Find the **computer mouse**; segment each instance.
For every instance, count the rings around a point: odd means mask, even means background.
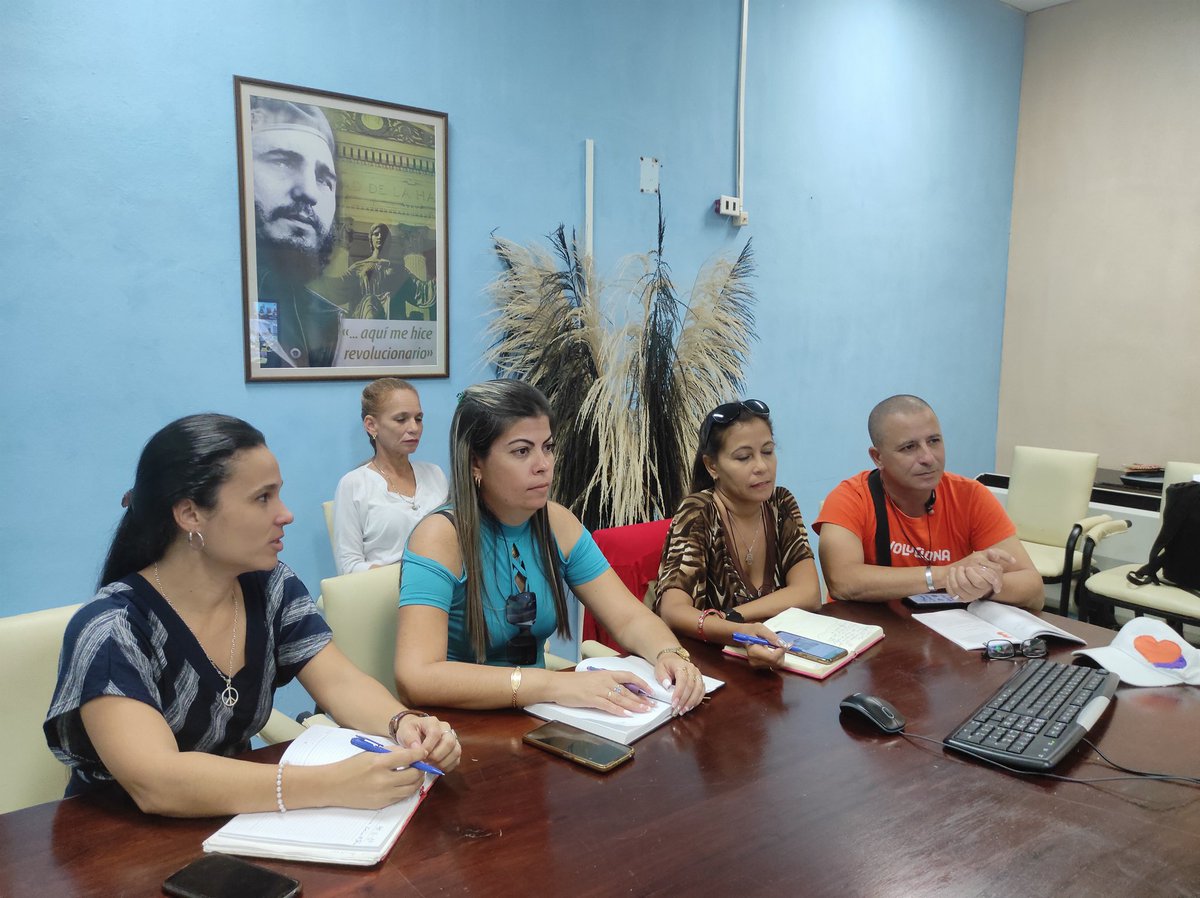
[[[906,719],[893,705],[880,697],[859,692],[851,694],[840,702],[840,708],[851,710],[860,714],[885,733],[896,733],[902,731],[906,724]]]

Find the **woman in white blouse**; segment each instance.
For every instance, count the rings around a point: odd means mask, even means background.
[[[400,561],[409,534],[423,516],[446,501],[448,486],[446,476],[437,465],[410,459],[420,443],[423,427],[423,413],[416,389],[409,382],[388,376],[372,382],[363,390],[361,405],[363,426],[376,453],[370,461],[341,477],[334,499],[334,535],[336,563],[340,574],[362,571]]]

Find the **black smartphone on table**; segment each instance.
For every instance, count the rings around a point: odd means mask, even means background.
[[[262,866],[248,862],[231,855],[212,853],[199,858],[174,873],[164,881],[162,888],[164,894],[178,898],[293,898],[301,893],[301,882]]]
[[[936,592],[907,596],[902,600],[904,604],[915,610],[923,610],[927,611],[966,607],[965,603],[955,595],[943,592]]]
[[[525,734],[523,741],[528,744],[577,763],[598,772],[606,773],[633,757],[635,751],[631,747],[593,734],[561,722],[549,722]]]

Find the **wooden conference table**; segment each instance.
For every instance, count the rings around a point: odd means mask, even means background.
[[[1194,895],[1200,892],[1200,787],[1136,780],[1087,785],[1011,775],[918,741],[884,735],[839,715],[838,700],[855,691],[880,694],[908,715],[908,731],[940,739],[1013,671],[1010,662],[985,662],[914,622],[901,603],[873,606],[835,604],[830,614],[883,625],[887,638],[823,683],[796,676],[758,673],[708,647],[688,644],[707,672],[728,681],[704,707],[636,742],[636,759],[605,777],[521,744],[520,738],[536,721],[520,712],[445,712],[464,743],[462,767],[436,786],[385,862],[369,869],[261,861],[302,881],[304,895],[712,895],[889,896]],[[201,854],[201,843],[223,820],[184,821],[143,815],[130,805],[78,797],[0,816],[0,896],[155,895],[165,876]],[[1196,735],[1200,730],[1200,690],[1186,687],[1139,689],[1121,687],[1114,706],[1091,734],[1111,758],[1130,767],[1200,775]],[[1082,748],[1056,772],[1084,778],[1109,775],[1111,770]],[[1111,640],[1112,632],[1046,615],[1099,646]],[[253,755],[272,764],[281,752],[278,745]],[[1054,657],[1067,657],[1068,647],[1055,645]]]

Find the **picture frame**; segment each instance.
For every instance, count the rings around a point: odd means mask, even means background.
[[[291,85],[234,76],[242,259],[245,374],[247,382],[369,379],[388,375],[406,378],[449,377],[447,144],[448,118],[446,113]]]

